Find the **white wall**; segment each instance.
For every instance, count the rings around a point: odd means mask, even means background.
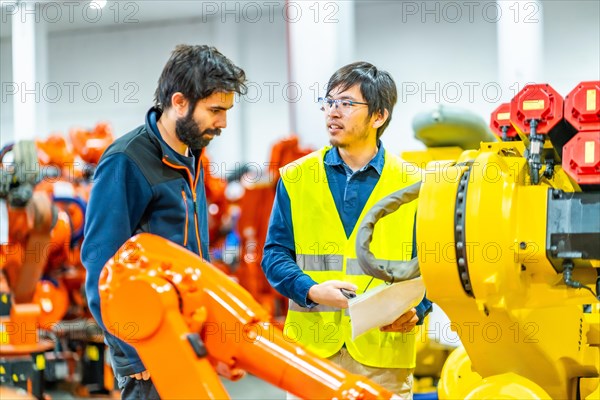
[[[145,111],[152,105],[154,92],[161,71],[173,48],[180,43],[216,45],[227,57],[246,71],[250,89],[247,98],[238,99],[233,110],[229,112],[228,128],[209,146],[209,155],[222,166],[220,172],[225,174],[235,168],[234,161],[256,161],[263,165],[268,159],[271,145],[279,138],[289,134],[288,117],[288,105],[282,89],[287,81],[285,43],[285,27],[280,8],[275,8],[271,15],[265,11],[257,21],[250,12],[239,15],[222,14],[220,9],[216,15],[155,23],[145,23],[140,19],[138,23],[72,29],[65,31],[50,31],[48,40],[49,80],[40,84],[39,99],[48,105],[48,132],[39,133],[41,138],[55,131],[66,133],[73,126],[91,127],[98,121],[109,121],[118,137],[144,122]],[[2,144],[12,141],[12,96],[3,99],[0,126]],[[3,82],[11,82],[11,66],[10,37],[2,39],[1,73]],[[34,100],[34,95],[27,95],[26,101]]]
[[[51,82],[55,82],[65,88],[59,101],[49,105],[49,124],[52,130],[63,130],[74,125],[89,126],[98,121],[109,121],[118,136],[144,123],[145,112],[153,103],[153,97],[159,75],[175,44],[188,42],[190,37],[201,38],[209,35],[206,25],[187,21],[181,23],[171,22],[160,27],[148,24],[142,24],[135,27],[121,27],[73,32],[55,32],[50,35],[49,46],[49,76]],[[75,82],[73,97],[68,92],[69,82]]]
[[[564,96],[574,88],[576,84],[582,81],[600,80],[600,1],[577,1],[547,1],[543,2],[545,20],[544,24],[545,56],[545,78],[560,93]]]
[[[283,88],[287,81],[285,38],[285,25],[281,14],[274,14],[271,22],[266,13],[254,23],[254,16],[247,15],[238,22],[233,18],[227,18],[223,21],[219,16],[211,19],[212,32],[220,32],[235,28],[239,34],[238,59],[231,60],[244,69],[247,78],[248,92],[234,107],[232,114],[240,113],[242,127],[242,161],[263,164],[268,161],[271,145],[280,138],[289,134],[289,110]],[[228,151],[231,141],[228,131],[232,126],[228,126],[221,136],[209,146],[209,152],[218,161],[224,160],[222,154]],[[217,36],[213,35],[214,40],[220,40]]]
[[[12,79],[12,48],[10,39],[6,38],[0,39],[0,80],[1,84],[0,99],[0,147],[8,143],[12,140],[13,122],[13,109],[12,98],[7,95],[6,83],[10,83]]]
[[[118,136],[143,123],[144,112],[151,105],[158,76],[171,50],[177,43],[204,43],[220,46],[225,54],[246,71],[251,87],[248,99],[240,101],[231,112],[230,126],[209,148],[215,161],[229,163],[235,160],[266,162],[271,144],[289,133],[289,108],[282,89],[287,82],[285,38],[285,23],[279,6],[271,16],[266,11],[257,21],[252,14],[226,15],[221,10],[208,18],[196,16],[163,22],[147,22],[140,13],[139,23],[89,27],[68,31],[51,30],[48,41],[49,79],[63,89],[62,98],[48,105],[50,130],[66,131],[75,124],[90,127],[100,120],[110,120]],[[399,102],[394,112],[394,119],[383,137],[385,145],[393,152],[423,147],[412,136],[411,121],[414,114],[440,103],[449,103],[473,110],[486,120],[496,106],[512,97],[517,87],[499,87],[496,27],[494,9],[479,1],[471,16],[464,2],[440,2],[356,1],[356,59],[366,60],[392,73],[399,88]],[[592,1],[544,1],[542,13],[545,46],[541,81],[548,81],[564,96],[578,81],[599,79],[600,3]],[[3,100],[0,115],[0,142],[5,143],[12,139],[12,104]],[[4,37],[0,43],[0,73],[3,83],[11,80],[10,40]],[[76,82],[73,100],[69,99],[67,82]],[[102,95],[95,101],[95,87],[101,87]],[[307,54],[306,63],[320,62]],[[45,97],[56,97],[49,86]],[[527,16],[527,10],[521,9],[520,19]],[[88,84],[87,99],[81,90]],[[458,4],[462,15],[457,17],[456,8]]]
[[[472,24],[466,12],[455,22],[448,8],[444,14],[439,2],[430,2],[424,9],[423,2],[384,2],[373,4],[361,2],[357,11],[357,52],[362,58],[391,73],[396,82],[399,94],[392,121],[381,139],[388,149],[397,153],[401,150],[422,147],[421,143],[414,139],[411,126],[412,117],[419,111],[427,110],[440,103],[448,103],[469,108],[486,116],[493,109],[483,97],[481,88],[487,83],[496,81],[496,26],[475,15]],[[434,10],[437,3],[438,11],[428,15],[427,10]],[[469,95],[472,87],[473,97]]]
[[[394,76],[400,93],[393,120],[382,138],[386,146],[395,152],[422,147],[413,137],[411,121],[416,112],[432,109],[438,103],[455,105],[474,111],[488,121],[489,115],[498,105],[511,99],[525,82],[500,83],[498,67],[496,20],[506,18],[523,23],[542,23],[544,35],[542,69],[536,81],[549,83],[564,97],[580,80],[600,80],[600,1],[543,1],[540,8],[531,7],[531,2],[512,2],[510,13],[497,16],[493,2],[472,2],[472,12],[465,4],[470,2],[394,2],[388,1],[360,2],[357,9],[357,51],[359,57],[387,70]],[[527,63],[527,60],[514,59],[514,63]],[[402,94],[403,86],[411,92]],[[456,12],[458,4],[461,16]]]

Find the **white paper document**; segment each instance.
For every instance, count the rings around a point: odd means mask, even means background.
[[[352,337],[353,339],[373,328],[378,328],[390,324],[407,311],[419,304],[423,298],[425,293],[425,287],[421,277],[388,285],[383,284],[372,290],[366,293],[349,300],[349,310],[352,328]]]

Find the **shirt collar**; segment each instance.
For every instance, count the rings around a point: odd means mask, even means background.
[[[378,152],[375,156],[361,171],[366,170],[369,166],[375,169],[380,176],[383,170],[384,162],[384,157],[385,151],[380,140],[378,140],[377,144],[378,148]],[[333,147],[324,155],[324,164],[331,166],[344,166],[348,168],[343,160],[340,155],[337,147]]]

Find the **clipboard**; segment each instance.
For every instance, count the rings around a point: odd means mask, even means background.
[[[349,312],[351,320],[352,332],[352,340],[373,328],[378,328],[390,324],[407,311],[417,306],[422,300],[425,294],[425,286],[420,276],[413,279],[396,283],[389,285],[383,284],[368,292],[357,296],[349,300]]]

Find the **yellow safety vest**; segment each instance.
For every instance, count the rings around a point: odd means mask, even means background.
[[[363,273],[357,261],[355,247],[357,230],[366,213],[382,198],[419,180],[419,176],[398,157],[385,151],[384,165],[380,178],[366,204],[351,235],[347,238],[327,181],[323,160],[326,153],[332,147],[325,147],[281,168],[281,177],[290,198],[297,265],[307,274],[318,283],[333,279],[351,282],[357,285],[359,294],[383,284],[381,280],[371,278]],[[375,328],[352,341],[350,319],[346,310],[320,305],[313,308],[302,307],[290,300],[290,305],[284,329],[285,333],[290,340],[296,340],[321,357],[330,357],[341,349],[345,344],[351,356],[360,363],[373,367],[388,368],[414,368],[416,359],[415,330],[407,334],[397,333],[384,333]],[[412,254],[413,240],[413,230],[417,201],[413,201],[380,220],[375,227],[371,249],[377,259],[390,260],[409,260]]]

